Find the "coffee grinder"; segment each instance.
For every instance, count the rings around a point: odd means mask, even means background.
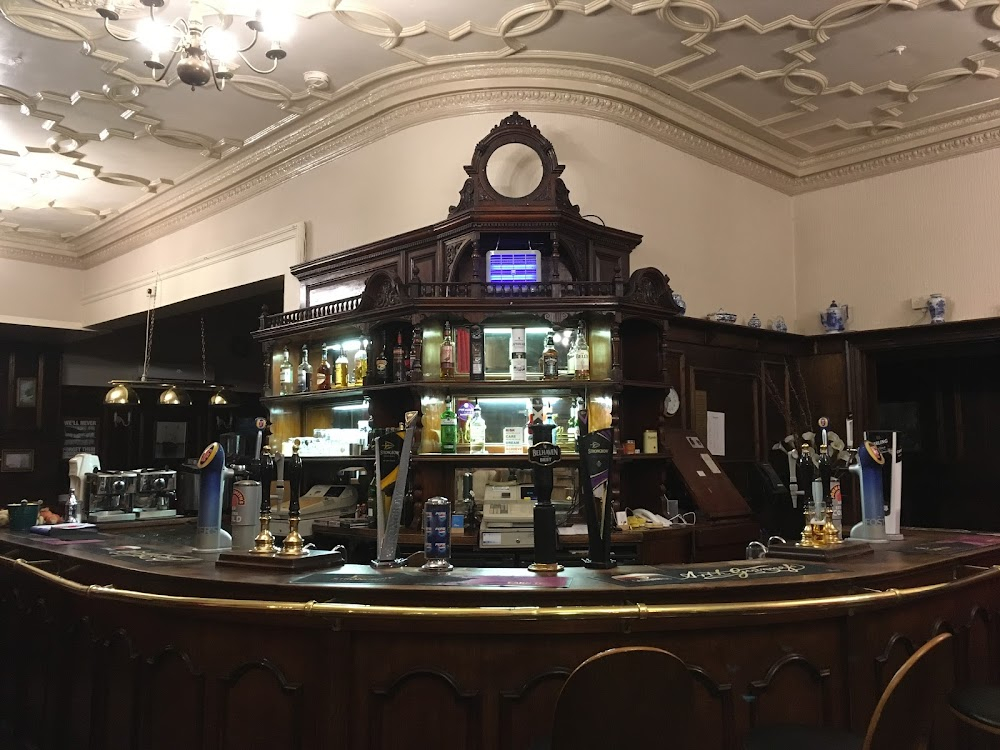
[[[77,499],[82,516],[86,516],[87,500],[87,486],[86,475],[100,470],[100,459],[96,454],[78,453],[69,459],[68,470],[70,490],[71,496]]]

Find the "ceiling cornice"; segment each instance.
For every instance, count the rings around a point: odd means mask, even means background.
[[[568,113],[610,121],[786,194],[795,195],[999,146],[1000,140],[1000,111],[973,114],[943,131],[939,125],[829,154],[821,160],[791,163],[788,156],[762,140],[722,122],[650,86],[612,72],[545,63],[511,61],[426,69],[416,72],[399,73],[313,111],[184,182],[64,243],[6,232],[0,235],[0,257],[68,267],[91,267],[118,257],[194,222],[200,221],[354,150],[417,124],[471,113],[510,110]],[[955,131],[974,131],[945,140],[926,141]]]

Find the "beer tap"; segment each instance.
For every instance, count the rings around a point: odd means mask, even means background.
[[[260,507],[260,531],[254,541],[254,548],[249,552],[253,554],[268,555],[274,554],[277,550],[274,541],[274,537],[269,528],[271,518],[270,485],[275,473],[275,462],[269,446],[263,446],[259,470],[262,489]]]
[[[302,460],[299,454],[300,441],[296,439],[293,445],[293,453],[288,471],[288,480],[290,485],[288,510],[289,522],[289,532],[285,539],[278,555],[284,557],[299,557],[305,555],[304,540],[298,530],[300,519],[300,501],[302,470]]]

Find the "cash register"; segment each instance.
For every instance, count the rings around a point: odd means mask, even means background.
[[[518,482],[490,482],[486,484],[483,502],[483,511],[479,537],[479,548],[486,549],[532,548],[534,544],[533,523],[533,499],[523,491],[531,488]]]
[[[310,536],[314,521],[331,519],[338,520],[345,516],[352,516],[356,513],[358,500],[357,486],[348,484],[317,484],[300,497],[300,515],[299,532],[303,537]],[[275,536],[284,536],[288,534],[289,529],[287,508],[282,507],[280,500],[278,505],[272,508],[270,529]]]

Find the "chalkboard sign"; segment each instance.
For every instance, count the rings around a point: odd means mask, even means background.
[[[62,453],[62,459],[68,459],[79,453],[97,454],[97,429],[98,421],[94,419],[66,419],[64,423],[64,433]]]

